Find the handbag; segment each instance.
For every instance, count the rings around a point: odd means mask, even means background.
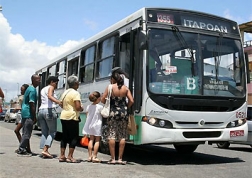
[[[88,147],[89,141],[89,136],[88,138],[86,134],[85,136],[82,137],[80,141],[80,143],[81,145],[86,147],[87,145]]]
[[[137,133],[137,129],[134,116],[135,115],[131,114],[128,116],[128,127],[127,128],[128,134],[133,135],[135,135]]]
[[[102,117],[104,118],[108,118],[110,114],[110,98],[112,90],[112,86],[111,83],[108,87],[108,96],[107,96],[105,104],[101,112]]]

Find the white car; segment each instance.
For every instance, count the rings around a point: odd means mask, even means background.
[[[249,105],[247,111],[247,115],[248,131],[248,136],[247,141],[243,142],[232,141],[228,142],[221,142],[217,143],[217,146],[220,148],[227,148],[231,145],[230,144],[234,143],[232,144],[237,144],[250,145],[252,148],[252,105]]]
[[[21,120],[21,110],[20,109],[17,113],[17,116],[15,122],[16,126]]]
[[[11,109],[8,109],[5,115],[4,121],[7,122],[16,121],[18,111],[20,111],[20,109],[13,108],[9,108]]]

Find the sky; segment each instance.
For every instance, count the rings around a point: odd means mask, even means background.
[[[212,14],[233,20],[240,24],[250,21],[252,21],[252,0],[244,0],[240,1],[234,0],[175,0],[128,0],[126,1],[116,0],[23,0],[0,0],[0,6],[2,6],[2,11],[0,11],[0,86],[6,95],[4,100],[8,101],[15,99],[20,92],[21,85],[25,83],[31,84],[31,76],[43,64],[53,59],[108,27],[138,10],[144,7],[163,7],[185,9],[198,11]],[[252,34],[245,34],[245,41],[252,40]]]

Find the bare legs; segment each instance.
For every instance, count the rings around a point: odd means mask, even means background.
[[[66,148],[60,148],[60,153],[59,162],[65,162],[66,161],[65,152]]]
[[[119,143],[119,151],[118,160],[122,160],[123,152],[124,154],[125,143],[125,139],[121,139]]]
[[[111,159],[110,163],[115,163],[115,141],[114,139],[110,139],[109,142],[109,147],[111,158]],[[125,143],[125,139],[120,139],[119,144],[119,151],[118,158],[118,162],[122,162],[123,152],[124,154]]]
[[[100,141],[101,137],[99,136],[90,135],[90,140],[88,146],[88,152],[89,156],[88,161],[96,162],[100,162],[102,161],[97,158],[97,157]],[[93,143],[95,141],[93,154],[92,151],[93,147]]]

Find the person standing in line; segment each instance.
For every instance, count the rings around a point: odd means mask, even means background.
[[[119,73],[114,72],[111,77],[112,90],[110,100],[110,114],[108,118],[107,117],[107,122],[109,130],[108,138],[109,142],[109,147],[111,158],[108,163],[109,164],[127,164],[125,163],[127,162],[122,160],[125,144],[125,140],[127,137],[128,114],[128,109],[133,105],[134,101],[130,90],[123,84],[123,80]],[[115,140],[119,140],[119,151],[118,160],[116,163],[115,158]],[[101,102],[105,104],[107,96],[108,96],[108,86],[105,90],[103,96],[102,94]],[[126,97],[128,100],[128,102],[126,102]]]
[[[89,95],[89,100],[94,103],[88,105],[86,110],[87,112],[87,117],[86,122],[83,128],[83,133],[89,134],[90,136],[90,138],[88,146],[88,152],[89,156],[88,158],[88,162],[99,163],[101,162],[101,160],[97,158],[97,155],[99,147],[99,143],[101,139],[101,134],[102,120],[101,111],[103,108],[103,106],[99,104],[101,100],[101,96],[99,92],[95,91]],[[93,149],[93,144],[95,141],[94,147]],[[92,151],[94,149],[93,153],[92,155]]]
[[[53,156],[49,153],[48,149],[50,148],[54,138],[55,138],[56,133],[57,129],[57,118],[58,116],[56,110],[57,105],[62,105],[62,101],[58,100],[56,95],[54,91],[58,88],[57,87],[59,79],[58,78],[54,76],[50,76],[47,80],[47,86],[45,87],[41,90],[41,105],[39,108],[38,117],[38,121],[40,125],[42,134],[40,144],[40,149],[42,149],[42,156],[45,158],[53,158]]]
[[[31,77],[32,84],[26,90],[24,94],[24,98],[22,104],[21,114],[22,116],[22,120],[21,122],[23,126],[23,131],[22,135],[21,140],[17,154],[20,155],[29,155],[29,154],[26,149],[28,145],[32,132],[33,126],[37,121],[36,114],[37,94],[36,87],[39,86],[41,79],[39,75],[35,74]]]
[[[79,88],[79,81],[77,76],[72,75],[68,77],[67,82],[69,86],[69,89],[68,89],[62,94],[61,99],[63,107],[60,117],[62,126],[62,138],[60,146],[60,153],[59,162],[77,163],[81,162],[73,158],[73,154],[78,141],[79,131],[79,112],[83,111],[83,109],[81,103],[80,93],[76,90]],[[69,156],[65,157],[65,152],[67,144],[68,143],[69,145],[69,150],[68,155]]]
[[[29,86],[28,84],[23,84],[20,89],[21,90],[21,94],[18,99],[19,99],[19,107],[21,107],[16,109],[21,109],[22,104],[23,100],[24,94],[26,90]],[[16,135],[20,144],[21,141],[21,136],[20,131],[23,126],[21,122],[22,121],[22,117],[21,116],[20,120],[15,129],[14,132]],[[32,153],[31,150],[29,141],[27,147],[27,152],[30,153]],[[19,149],[15,150],[15,152],[19,151],[17,150]]]

